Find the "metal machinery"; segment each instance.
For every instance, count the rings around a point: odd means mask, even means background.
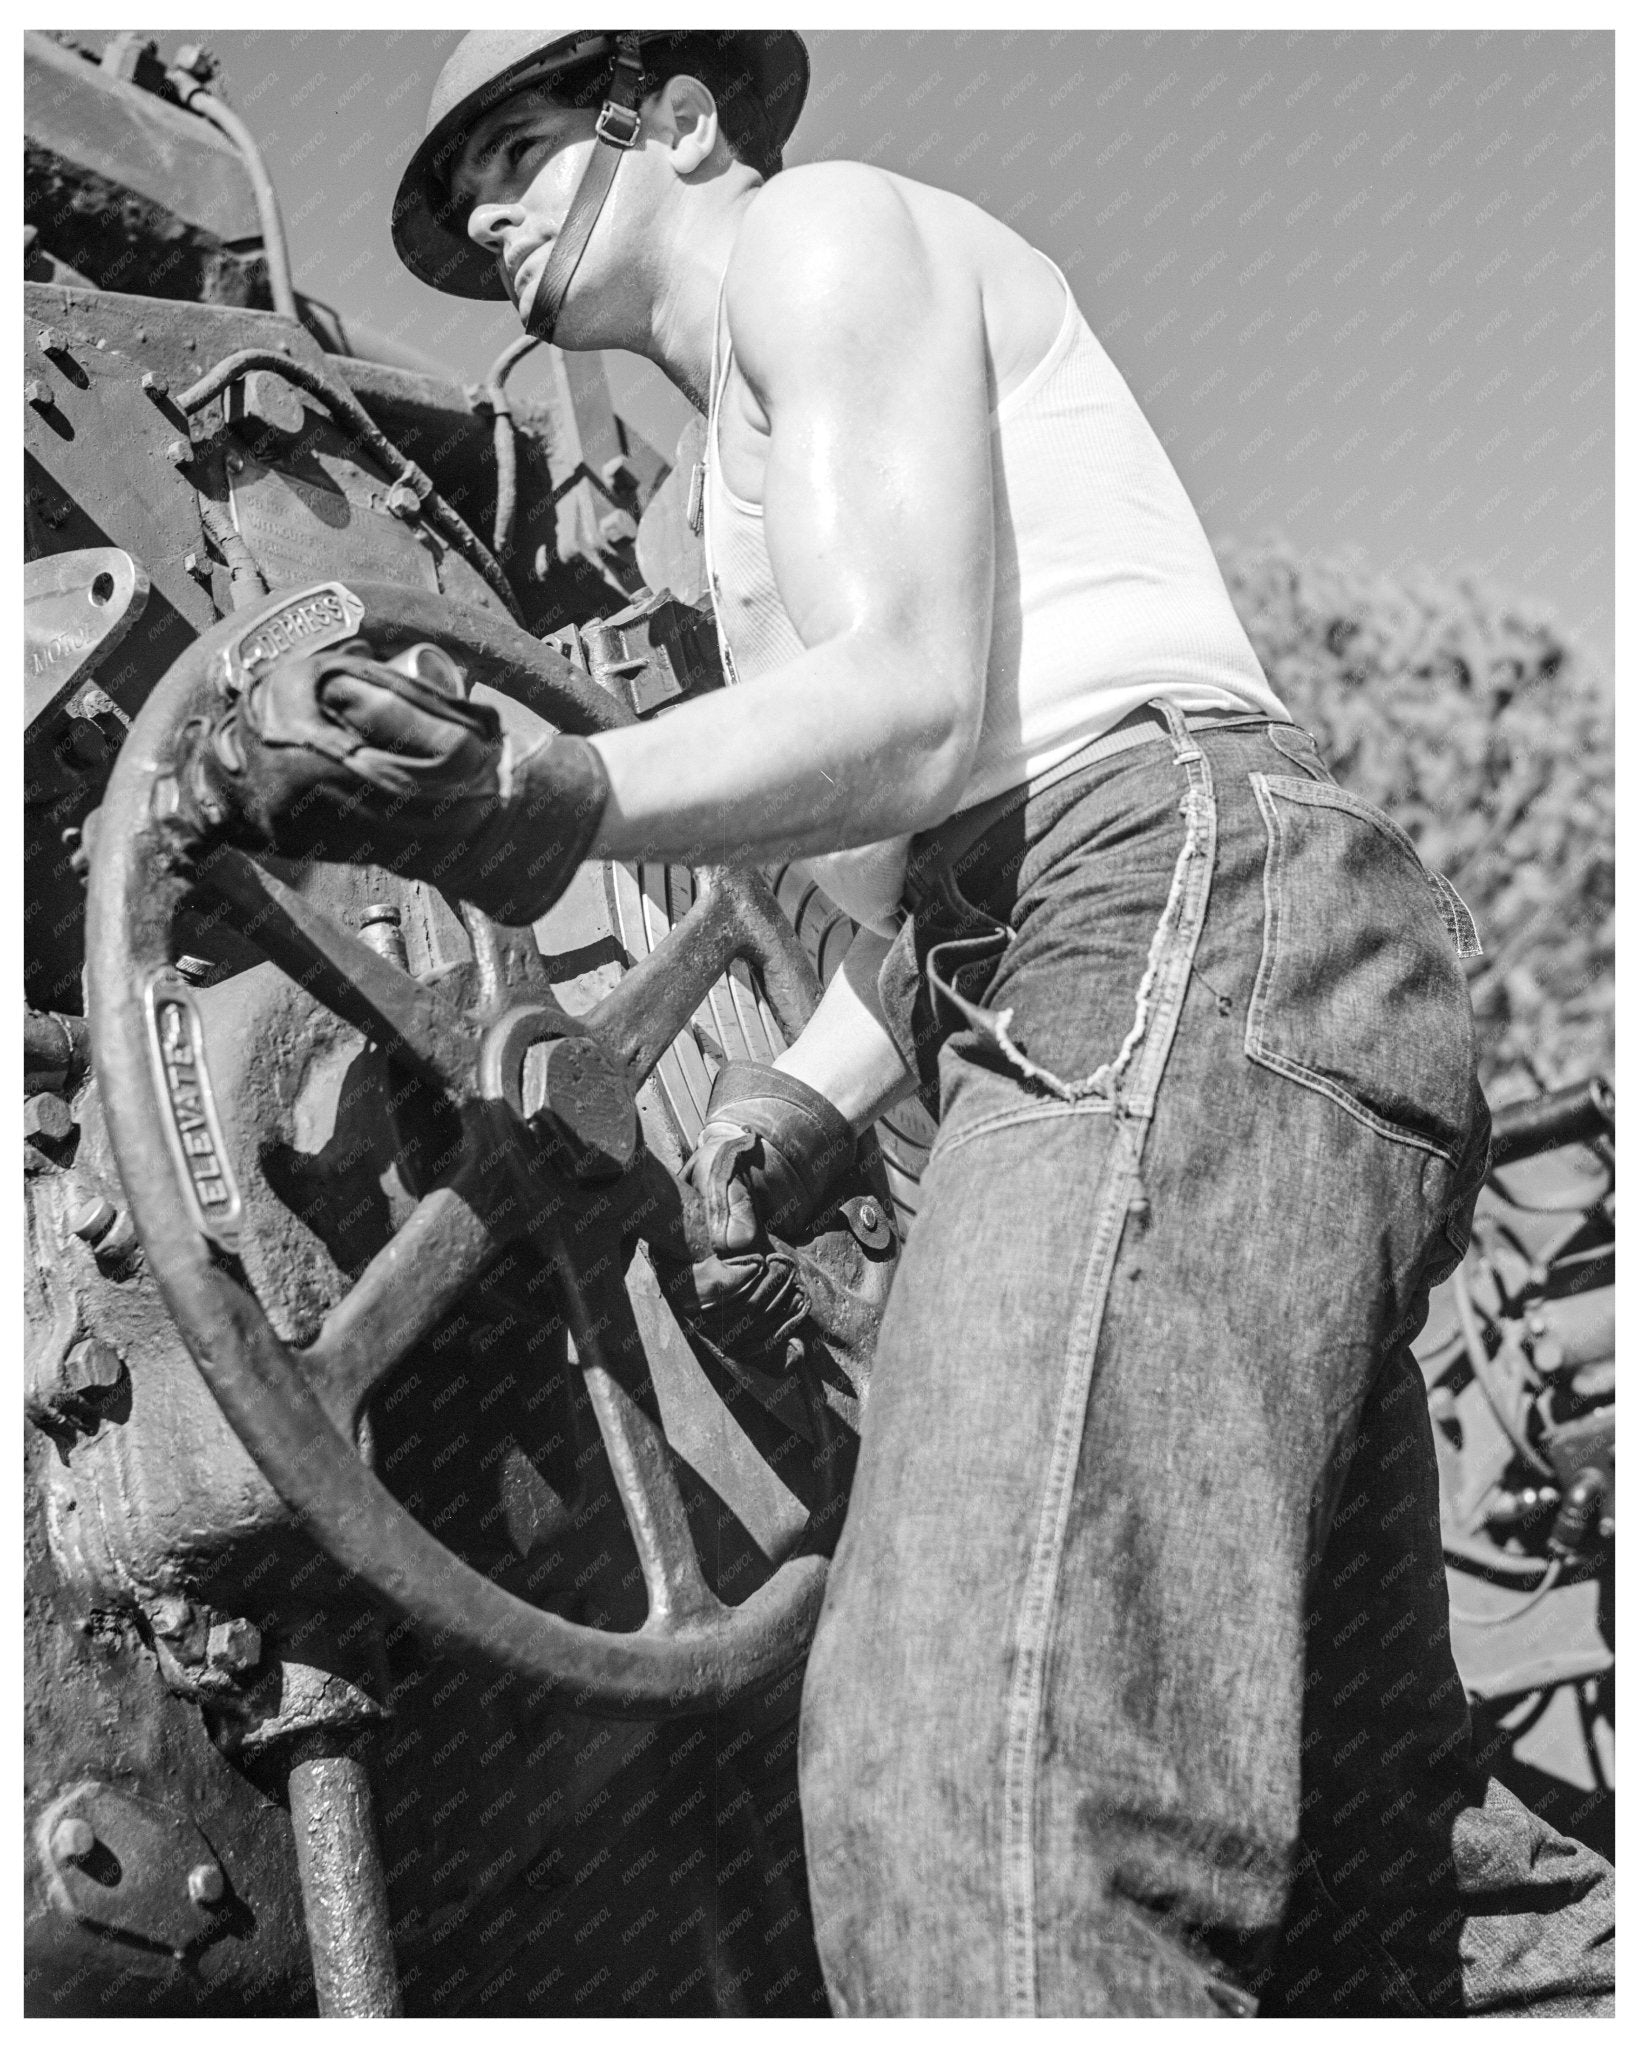
[[[1478,1203],[1469,1257],[1435,1297],[1417,1348],[1427,1383],[1438,1459],[1454,1650],[1474,1708],[1479,1745],[1500,1777],[1555,1825],[1614,1859],[1615,1101],[1610,1085],[1598,1078],[1499,1109],[1494,1116],[1492,1169]]]
[[[281,649],[362,632],[383,657],[451,672],[514,723],[587,731],[648,716],[719,680],[683,506],[685,480],[612,417],[599,377],[554,366],[558,403],[535,410],[507,398],[510,349],[483,388],[461,389],[294,291],[273,193],[247,130],[212,91],[209,58],[116,36],[101,55],[27,38],[25,372],[26,2006],[32,2014],[794,2014],[825,2010],[807,1910],[794,1761],[801,1662],[848,1489],[859,1400],[929,1126],[918,1109],[896,1118],[802,1250],[814,1309],[804,1337],[777,1363],[682,1331],[667,1290],[701,1237],[676,1176],[722,1058],[771,1056],[802,1023],[852,929],[790,875],[591,867],[535,930],[506,930],[386,871],[224,856],[179,868],[167,834],[170,753],[191,719]],[[1604,1810],[1614,1412],[1610,1320],[1614,1108],[1599,1089],[1508,1113],[1470,1264],[1441,1296],[1421,1344],[1445,1473],[1459,1653],[1508,1769],[1535,1774],[1585,1835]]]
[[[666,473],[583,374],[543,411],[507,400],[510,349],[481,391],[390,360],[291,288],[273,194],[247,133],[209,89],[209,59],[116,38],[101,58],[29,37],[25,335],[26,605],[27,2003],[31,2013],[806,2013],[824,2008],[806,1909],[794,1763],[800,1668],[846,1496],[862,1384],[897,1247],[889,1185],[875,1149],[802,1248],[813,1314],[783,1359],[747,1359],[679,1328],[666,1291],[704,1243],[679,1167],[723,1057],[771,1057],[810,1013],[833,927],[791,880],[744,871],[589,870],[535,930],[505,930],[385,871],[230,858],[179,869],[168,840],[168,761],[187,720],[262,659],[347,634],[497,698],[508,721],[586,731],[649,716],[716,679],[709,621],[641,584],[635,516]]]

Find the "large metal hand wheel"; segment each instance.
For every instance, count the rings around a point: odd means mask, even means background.
[[[701,1710],[776,1674],[801,1657],[816,1621],[827,1566],[820,1556],[794,1556],[742,1605],[724,1606],[704,1580],[664,1438],[639,1396],[649,1374],[622,1269],[634,1238],[686,1257],[706,1249],[691,1196],[644,1149],[633,1095],[732,958],[751,960],[784,1030],[799,1029],[817,994],[818,978],[756,875],[717,872],[682,922],[589,1013],[572,1017],[554,999],[533,937],[462,910],[474,949],[471,971],[419,982],[257,861],[224,847],[193,860],[179,833],[175,761],[186,732],[258,663],[286,647],[364,634],[381,654],[426,639],[451,652],[471,680],[510,695],[562,730],[582,733],[629,722],[607,694],[510,623],[403,587],[354,583],[289,592],[206,633],[168,673],[137,718],[109,785],[92,848],[87,931],[89,1006],[109,1130],[138,1230],[166,1303],[215,1399],[271,1484],[329,1556],[454,1653],[490,1661],[550,1686],[583,1709],[637,1717]],[[452,1105],[463,1131],[459,1156],[299,1352],[279,1341],[236,1256],[241,1198],[206,1073],[197,1002],[175,968],[177,915],[194,889],[209,890],[268,958]],[[578,1625],[515,1597],[456,1557],[405,1510],[356,1452],[356,1425],[371,1392],[508,1247],[522,1244],[555,1267],[563,1311],[640,1562],[649,1600],[646,1623],[628,1635]]]

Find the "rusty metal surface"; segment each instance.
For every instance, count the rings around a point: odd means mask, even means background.
[[[335,1560],[448,1641],[616,1714],[668,1713],[746,1689],[800,1657],[824,1580],[821,1558],[794,1557],[737,1607],[707,1616],[670,1598],[677,1546],[649,1572],[651,1620],[635,1634],[606,1635],[526,1604],[462,1563],[409,1518],[331,1427],[315,1388],[291,1359],[240,1279],[207,1256],[205,1244],[169,1195],[169,1141],[143,1054],[142,991],[167,962],[172,919],[185,885],[152,802],[182,722],[208,700],[214,660],[240,623],[203,639],[148,703],[112,783],[93,868],[91,923],[93,1026],[102,1047],[107,1110],[139,1227],[165,1297],[216,1396],[288,1502]],[[505,1167],[507,1195],[487,1212],[504,1240],[546,1234],[562,1264],[584,1279],[605,1265],[612,1230],[671,1228],[664,1210],[687,1206],[671,1182],[654,1216],[630,1205],[654,1200],[653,1184],[637,1177],[612,1210],[604,1193],[589,1208],[535,1156],[505,1103],[477,1103],[479,1155]],[[625,1451],[645,1430],[625,1416],[600,1416],[627,1520],[640,1530],[656,1511],[659,1464]],[[527,670],[538,702],[612,724],[613,707],[587,704],[562,666],[521,636],[507,654],[505,680],[515,688]],[[771,997],[788,1017],[803,995],[802,978],[761,927],[771,910],[754,889],[744,893],[748,938],[773,961]],[[426,599],[361,586],[367,619],[420,637]],[[449,634],[453,611],[442,620],[444,642],[463,662],[478,662],[513,630],[475,616],[459,638]],[[622,1053],[630,1024],[650,995],[640,982],[623,1008],[618,988],[581,1030],[605,1018]],[[357,940],[359,978],[397,971]],[[596,1315],[569,1314],[584,1351],[597,1344]],[[690,1015],[703,991],[697,982],[682,1011]]]
[[[385,1887],[375,1829],[370,1784],[364,1765],[354,1755],[314,1742],[306,1746],[290,1770],[288,1785],[292,1826],[320,2017],[389,2017],[401,2014]]]
[[[171,1697],[130,1613],[94,1602],[66,1582],[52,1554],[43,1515],[48,1471],[61,1468],[59,1447],[32,1429],[26,1447],[23,1660],[30,1679],[23,1714],[25,1835],[23,2006],[31,2016],[104,2016],[122,2009],[156,2015],[299,2012],[310,1997],[300,1898],[287,1818],[280,1805],[233,1768],[208,1739],[197,1709]],[[136,1944],[65,1910],[53,1893],[54,1876],[38,1838],[41,1815],[86,1781],[153,1807],[200,1835],[226,1875],[228,1902],[217,1929],[179,1962],[168,1945]],[[194,1928],[173,1888],[166,1908],[190,1931]]]
[[[226,1931],[229,1900],[226,1876],[210,1844],[191,1818],[177,1809],[88,1779],[64,1791],[41,1812],[34,1830],[53,1905],[85,1927],[176,1958]]]

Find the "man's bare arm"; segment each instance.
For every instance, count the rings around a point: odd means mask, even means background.
[[[820,853],[913,831],[947,816],[960,798],[977,744],[989,647],[993,567],[988,388],[978,287],[935,265],[892,182],[860,166],[831,166],[776,181],[752,203],[730,269],[726,301],[737,363],[768,424],[764,530],[780,597],[807,651],[777,673],[682,707],[655,722],[597,738],[613,790],[593,852],[606,857],[691,859]]]
[[[816,1013],[798,1040],[773,1063],[828,1098],[858,1133],[912,1091],[915,1084],[887,1030],[877,993],[877,977],[891,940],[863,929],[826,989]]]

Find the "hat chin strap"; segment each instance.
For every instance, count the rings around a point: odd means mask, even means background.
[[[624,155],[635,146],[639,130],[643,71],[640,39],[634,32],[620,33],[613,76],[597,122],[595,147],[550,254],[526,322],[528,332],[550,342],[571,283],[587,247]]]

